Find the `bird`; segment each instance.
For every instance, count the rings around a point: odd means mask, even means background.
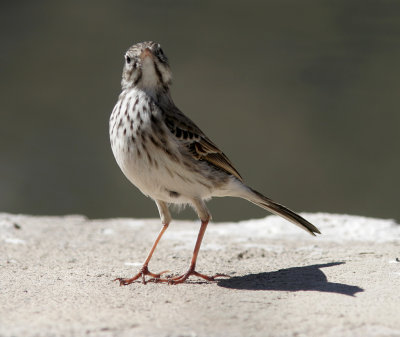
[[[110,116],[109,129],[111,148],[117,163],[124,174],[143,194],[153,199],[157,206],[162,224],[161,229],[144,262],[137,274],[130,278],[115,278],[122,285],[127,285],[141,278],[144,284],[149,281],[173,284],[184,283],[191,275],[210,281],[228,275],[220,274],[209,276],[196,272],[196,263],[203,237],[211,217],[205,202],[214,197],[237,197],[245,199],[258,206],[282,217],[298,226],[312,235],[320,234],[318,228],[296,213],[258,192],[245,184],[242,177],[228,158],[203,131],[176,106],[171,95],[172,74],[169,62],[160,44],[152,41],[147,41],[134,44],[125,53],[121,84],[121,92]],[[169,210],[170,204],[190,205],[196,212],[201,222],[191,261],[188,270],[180,276],[162,277],[167,272],[154,273],[149,270],[148,266],[156,247],[172,219]]]

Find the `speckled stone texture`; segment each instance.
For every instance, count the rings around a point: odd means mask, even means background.
[[[325,214],[311,214],[305,215],[321,229],[322,236],[312,237],[291,224],[273,216],[258,220],[238,223],[210,224],[205,236],[198,260],[198,271],[206,274],[223,273],[232,276],[212,283],[192,277],[186,284],[174,285],[136,282],[128,287],[112,281],[117,277],[129,277],[137,272],[161,226],[160,220],[124,219],[90,220],[82,216],[48,217],[35,217],[23,215],[0,214],[0,336],[237,336],[400,336],[400,227],[394,221]],[[149,267],[151,271],[171,270],[171,274],[183,273],[188,266],[199,226],[198,222],[173,221],[158,247]]]

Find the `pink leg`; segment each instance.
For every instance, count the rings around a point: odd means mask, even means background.
[[[162,236],[168,227],[169,223],[165,223],[167,224],[164,224],[155,241],[142,267],[140,270],[136,275],[129,279],[123,278],[117,278],[113,281],[119,281],[121,286],[124,285],[128,285],[130,284],[139,278],[142,277],[142,284],[146,284],[145,276],[148,275],[154,278],[150,280],[156,280],[160,278],[160,276],[169,271],[164,271],[157,274],[153,273],[148,270],[148,264]]]
[[[208,281],[214,281],[218,277],[230,277],[227,275],[221,274],[217,274],[213,276],[209,276],[201,274],[195,271],[195,268],[198,255],[204,234],[206,230],[209,220],[205,220],[207,221],[202,221],[200,230],[198,235],[193,254],[190,266],[188,270],[182,275],[176,277],[163,279],[157,278],[148,280],[154,282],[165,282],[171,284],[176,284],[183,283],[189,276],[193,275],[204,279]]]

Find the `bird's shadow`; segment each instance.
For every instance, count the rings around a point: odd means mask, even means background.
[[[335,262],[331,263],[289,268],[271,272],[266,272],[235,277],[218,281],[219,286],[227,288],[245,290],[261,290],[284,291],[314,291],[334,293],[352,296],[359,292],[365,291],[361,287],[337,283],[328,282],[326,275],[319,268],[331,267],[343,264],[345,262]]]

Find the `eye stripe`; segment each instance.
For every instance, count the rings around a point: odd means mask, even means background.
[[[164,83],[163,80],[163,78],[160,70],[156,62],[154,62],[154,67],[155,71],[160,83]]]
[[[142,78],[142,72],[140,71],[137,77],[134,82],[134,86],[136,86]]]

